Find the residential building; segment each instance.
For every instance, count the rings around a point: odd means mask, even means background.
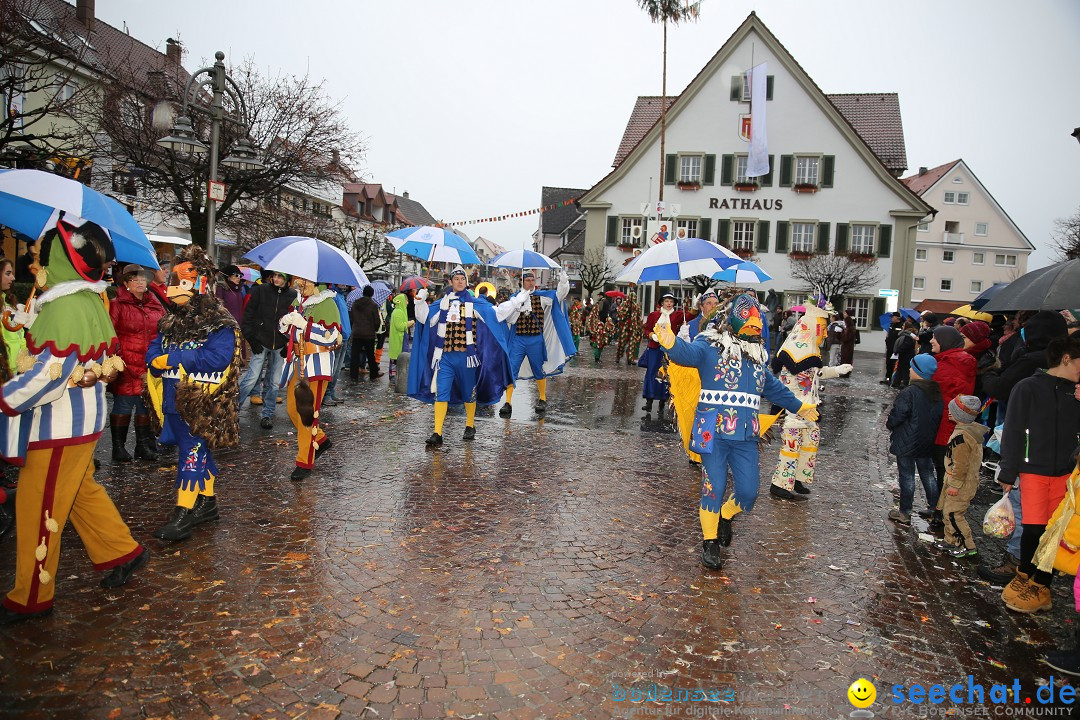
[[[543,186],[541,194],[541,206],[546,208],[552,205],[561,205],[550,210],[540,213],[538,227],[533,234],[533,247],[536,251],[549,256],[557,249],[567,244],[567,230],[577,219],[583,216],[583,212],[573,204],[565,205],[560,204],[571,200],[575,200],[585,193],[585,189],[553,187]]]
[[[583,195],[578,204],[587,211],[585,250],[603,249],[616,268],[664,231],[670,236],[694,236],[716,241],[759,263],[774,279],[757,287],[762,293],[770,288],[783,293],[788,306],[803,300],[814,288],[792,275],[793,262],[825,254],[876,267],[877,281],[838,299],[854,311],[860,329],[871,330],[887,304],[878,291],[897,289],[899,302],[909,301],[915,225],[932,211],[929,205],[898,180],[907,163],[897,95],[889,93],[825,95],[760,19],[752,12],[679,96],[668,99],[664,195],[667,210],[660,218],[648,217],[657,199],[646,195],[647,188],[656,188],[657,161],[660,149],[659,98],[639,97],[620,143],[612,171]],[[745,177],[749,144],[743,132],[750,113],[749,89],[742,73],[761,63],[767,63],[767,127],[770,173],[758,179]],[[644,308],[653,307],[652,287],[643,292]]]
[[[1009,282],[1027,272],[1028,257],[1034,249],[1033,245],[961,158],[930,169],[921,166],[918,173],[902,180],[909,188],[938,210],[936,215],[925,218],[917,225],[911,292],[911,299],[917,309],[946,312],[968,303],[995,283]]]

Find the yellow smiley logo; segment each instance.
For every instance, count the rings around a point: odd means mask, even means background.
[[[860,678],[851,685],[848,690],[848,697],[849,701],[854,707],[862,709],[866,708],[873,704],[876,697],[876,689],[874,685],[864,678]]]

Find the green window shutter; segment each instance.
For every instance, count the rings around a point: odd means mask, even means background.
[[[740,101],[742,93],[742,76],[736,75],[731,77],[730,101]]]
[[[831,155],[825,155],[822,159],[821,187],[826,188],[833,188],[835,156]]]
[[[724,154],[721,158],[721,185],[726,186],[731,186],[733,182],[734,164],[734,156],[730,154]]]
[[[759,178],[760,185],[763,187],[771,187],[773,184],[773,175],[775,167],[775,155],[769,155],[769,172],[765,175]]]
[[[849,225],[846,223],[837,223],[836,227],[837,229],[835,248],[835,255],[844,255],[848,253],[848,237]]]
[[[877,256],[881,258],[889,258],[891,251],[891,240],[893,225],[881,225],[878,229],[878,247]]]
[[[613,246],[617,244],[619,239],[618,235],[619,231],[619,220],[618,216],[609,216],[607,219],[607,230],[606,245]]]
[[[789,223],[786,221],[777,221],[777,234],[775,248],[776,253],[781,254],[785,254],[788,252],[789,242]]]
[[[774,79],[774,75],[767,75],[767,88],[766,97],[767,101],[773,100]]]
[[[873,298],[873,307],[870,318],[871,326],[876,322],[876,319],[886,312],[886,299],[882,297]]]
[[[792,185],[793,166],[794,156],[790,155],[781,155],[780,178],[779,185],[782,187],[791,187]]]
[[[699,221],[699,238],[707,240],[711,240],[711,218],[704,218]]]
[[[706,154],[704,157],[703,180],[703,184],[709,186],[714,185],[715,181],[716,154]]]
[[[830,235],[831,225],[827,222],[819,222],[817,230],[817,253],[827,254],[830,249]]]
[[[756,244],[756,251],[760,253],[767,253],[769,249],[770,222],[766,220],[757,221],[756,235],[757,233]]]
[[[720,219],[718,222],[718,231],[716,241],[721,246],[726,247],[730,247],[730,220],[726,219]]]
[[[676,182],[678,167],[678,156],[675,154],[667,154],[665,157],[664,185],[674,185]]]

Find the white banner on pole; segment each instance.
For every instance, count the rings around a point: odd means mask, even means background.
[[[757,177],[767,175],[769,171],[769,162],[767,144],[766,117],[767,95],[767,63],[761,63],[747,72],[744,81],[750,84],[751,92],[751,134],[746,173],[747,177]]]

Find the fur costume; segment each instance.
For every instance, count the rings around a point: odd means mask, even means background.
[[[821,346],[825,339],[829,313],[820,307],[807,303],[805,312],[788,335],[772,364],[772,368],[784,385],[805,404],[816,406],[819,402],[819,381],[851,372],[852,365],[824,366],[821,356]],[[772,485],[788,493],[794,491],[796,481],[805,487],[814,480],[814,469],[820,438],[819,424],[795,415],[789,414],[784,418],[780,456],[772,478]]]
[[[106,492],[94,479],[93,452],[107,415],[105,384],[124,368],[119,359],[106,355],[116,350],[117,340],[100,294],[105,267],[115,258],[111,239],[99,226],[69,218],[59,220],[41,239],[36,284],[52,284],[19,319],[27,328],[26,339],[31,357],[19,366],[26,369],[0,387],[0,437],[8,461],[22,465],[16,502],[17,531],[15,585],[4,600],[0,621],[6,624],[51,611],[59,559],[61,533],[69,517],[97,571],[121,568],[102,583],[109,588],[121,584],[149,557],[142,546],[134,540]]]
[[[616,326],[615,337],[617,346],[616,357],[616,363],[624,356],[628,365],[637,361],[640,344],[644,334],[641,310],[634,288],[631,286],[628,290],[626,297],[621,301],[616,313]]]

